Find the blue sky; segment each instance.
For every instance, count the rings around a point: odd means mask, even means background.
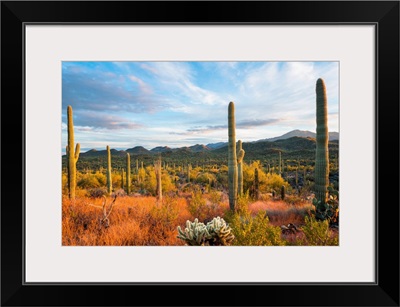
[[[82,152],[92,149],[105,149],[107,145],[116,149],[125,149],[140,146],[150,149],[159,146],[179,147],[220,142],[226,142],[228,138],[227,125],[228,105],[231,100],[235,103],[236,115],[236,138],[246,142],[278,136],[295,129],[315,131],[315,83],[318,78],[324,79],[327,88],[328,104],[328,131],[339,131],[339,62],[175,62],[62,62],[62,153],[67,143],[67,106],[72,105],[74,120],[75,142],[80,143]]]

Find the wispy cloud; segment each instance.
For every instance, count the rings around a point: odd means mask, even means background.
[[[76,112],[77,117],[74,123],[78,128],[76,129],[81,129],[92,128],[97,128],[114,130],[127,129],[136,129],[143,128],[143,124],[136,123],[126,118],[118,116],[102,114],[100,117],[96,112],[80,110]]]
[[[210,143],[227,140],[227,113],[229,101],[234,101],[237,132],[239,137],[247,141],[277,136],[294,129],[315,131],[315,83],[318,78],[324,78],[327,87],[329,116],[328,123],[330,131],[338,131],[339,123],[339,63],[333,62],[177,62],[64,62],[62,73],[63,124],[61,128],[63,136],[63,148],[66,141],[66,106],[73,105],[76,139],[95,145],[114,142],[120,146],[124,144],[128,147],[139,145],[146,147],[162,145],[183,144],[190,146],[194,140]],[[81,144],[82,148],[89,146]]]

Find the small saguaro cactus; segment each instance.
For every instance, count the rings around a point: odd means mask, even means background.
[[[281,199],[284,200],[285,198],[285,187],[283,184],[281,187]]]
[[[240,139],[238,142],[238,143],[237,166],[238,164],[238,194],[241,195],[243,194],[243,161],[245,153],[245,152],[242,148],[242,142]]]
[[[235,109],[234,102],[230,102],[228,108],[228,177],[229,199],[229,204],[231,211],[235,210],[236,205],[237,201],[238,187],[238,175],[237,160],[236,149],[235,116]]]
[[[69,199],[75,199],[76,177],[76,164],[78,160],[80,152],[80,145],[81,144],[77,143],[74,151],[74,145],[74,133],[73,118],[73,114],[72,107],[68,105],[67,110],[67,124],[68,140],[68,144],[66,147],[67,164],[68,174],[68,183]]]
[[[326,87],[323,79],[319,78],[316,83],[316,148],[315,171],[315,198],[322,204],[326,204],[328,195],[329,175],[329,162],[328,139],[327,109],[327,100]]]
[[[112,192],[112,184],[111,167],[111,155],[110,148],[107,144],[107,171],[106,175],[107,179],[107,192],[110,196]]]
[[[131,173],[130,158],[130,154],[128,153],[126,153],[126,193],[129,195],[131,191],[131,176],[130,178]]]

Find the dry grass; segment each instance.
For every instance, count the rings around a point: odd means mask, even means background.
[[[101,198],[77,197],[74,202],[64,196],[62,202],[62,244],[74,246],[99,246],[103,245],[112,246],[182,246],[185,242],[177,238],[177,226],[185,227],[185,222],[202,216],[204,222],[218,216],[224,217],[224,213],[229,209],[227,194],[208,193],[201,196],[205,201],[197,211],[192,215],[189,210],[193,195],[188,193],[172,197],[164,196],[162,204],[158,204],[156,197],[146,196],[121,196],[117,198],[109,219],[109,228],[101,224],[103,199]],[[301,227],[304,223],[304,218],[311,208],[311,204],[307,202],[299,202],[291,204],[281,200],[266,199],[262,201],[250,203],[248,207],[253,216],[262,210],[268,215],[270,223],[275,226],[287,225],[291,223]],[[291,246],[299,242],[304,242],[304,236],[301,231],[295,234],[282,234],[282,239],[286,240]],[[107,197],[107,206],[111,203],[112,197]]]
[[[80,246],[84,245],[95,246],[105,245],[112,246],[175,246],[184,245],[183,241],[177,238],[177,225],[184,227],[187,220],[193,220],[198,216],[193,216],[188,210],[188,203],[190,199],[190,194],[179,197],[172,197],[164,196],[162,204],[158,204],[156,197],[130,196],[117,197],[115,204],[109,217],[110,226],[106,228],[99,222],[103,215],[102,209],[104,200],[100,198],[78,197],[73,202],[64,196],[62,200],[62,245]],[[206,202],[201,215],[208,217],[221,216],[229,208],[228,203],[218,202],[209,195],[204,195]],[[106,201],[106,209],[113,200],[109,196]]]
[[[101,225],[103,199],[95,199],[83,197],[72,201],[67,198],[63,198],[62,223],[62,245],[89,245],[93,246],[102,245],[111,245],[115,246],[128,245],[183,245],[181,240],[176,238],[176,229],[177,225],[183,224],[191,217],[187,209],[186,199],[182,198],[178,198],[170,199],[165,197],[162,205],[158,204],[155,197],[118,197],[109,218],[111,225],[107,228]],[[110,204],[112,199],[108,197],[106,207]]]
[[[287,225],[290,223],[297,225],[300,225],[304,224],[304,218],[312,207],[310,203],[306,202],[297,203],[294,205],[288,204],[287,202],[280,200],[268,200],[264,201],[258,201],[250,204],[249,208],[252,213],[255,214],[261,210],[265,211],[271,223],[276,226]]]

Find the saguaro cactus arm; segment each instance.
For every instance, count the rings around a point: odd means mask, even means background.
[[[243,193],[243,161],[245,153],[245,152],[242,148],[242,142],[240,139],[238,142],[238,143],[237,166],[238,164],[238,195],[242,195]]]
[[[75,157],[75,162],[77,162],[79,158],[80,152],[80,145],[78,142],[76,145],[74,159]]]

